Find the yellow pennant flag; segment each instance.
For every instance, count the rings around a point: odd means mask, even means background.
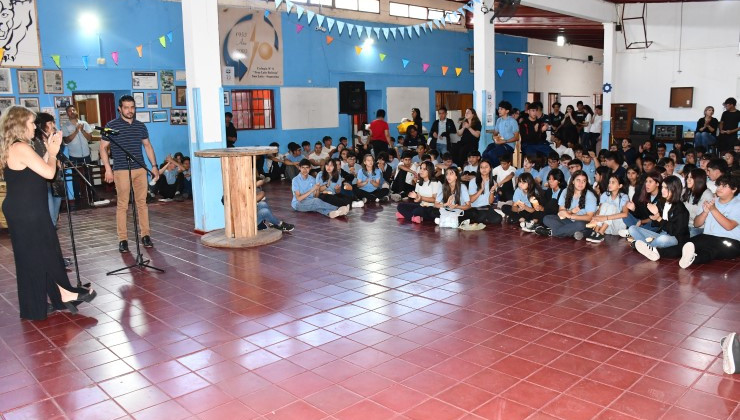
[[[141,59],[143,56],[143,45],[138,45],[136,48],[138,54]]]
[[[326,41],[327,45],[331,44],[333,42],[334,38],[328,35],[326,37]]]
[[[462,68],[455,68],[456,76],[459,76],[461,73],[462,72]]]
[[[357,55],[361,54],[362,50],[363,49],[359,46],[355,46],[355,50]]]
[[[1,64],[4,57],[5,52],[5,48],[0,48],[0,64]]]
[[[166,48],[166,38],[163,34],[163,36],[159,37],[160,44],[161,44],[163,48]]]
[[[386,54],[380,53],[379,54],[380,61],[384,61],[386,57]]]
[[[447,75],[446,74],[448,70],[448,66],[442,66],[442,71],[443,75]]]

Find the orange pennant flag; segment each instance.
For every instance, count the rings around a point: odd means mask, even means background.
[[[140,58],[144,57],[143,56],[143,45],[138,45],[136,48],[137,51]]]
[[[357,55],[361,54],[362,50],[362,47],[358,46],[355,46],[355,50]]]
[[[461,73],[462,72],[462,68],[455,68],[456,76],[459,76]]]
[[[326,41],[327,45],[331,44],[333,42],[334,38],[331,36],[327,35],[326,37]]]
[[[4,57],[5,52],[5,48],[0,48],[0,62],[1,64]],[[57,67],[59,68],[59,64],[57,62]],[[57,61],[55,59],[55,64]]]
[[[442,71],[443,75],[447,75],[446,74],[448,70],[448,66],[442,66]]]
[[[545,66],[547,73],[549,74],[552,68],[552,65],[549,65],[549,64]]]

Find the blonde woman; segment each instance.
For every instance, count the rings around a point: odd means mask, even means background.
[[[0,121],[0,168],[7,184],[7,195],[2,208],[8,223],[16,268],[19,307],[21,319],[44,320],[51,311],[65,309],[75,313],[80,302],[89,302],[96,296],[96,292],[71,286],[65,269],[58,238],[50,217],[47,196],[47,181],[54,178],[57,168],[56,157],[62,141],[62,135],[59,130],[46,140],[47,155],[40,157],[31,146],[35,130],[35,114],[24,107],[15,106],[5,110]]]

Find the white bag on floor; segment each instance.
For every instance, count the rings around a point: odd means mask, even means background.
[[[459,224],[459,217],[464,215],[464,211],[458,209],[450,210],[444,208],[440,208],[440,212],[439,225],[441,227],[458,228]]]

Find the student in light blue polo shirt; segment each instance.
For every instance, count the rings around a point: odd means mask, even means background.
[[[548,164],[544,167],[539,170],[538,177],[536,177],[536,182],[538,178],[540,183],[540,184],[543,189],[549,189],[548,177],[549,173],[554,169],[558,169],[560,161],[558,153],[553,151],[548,156]]]
[[[291,203],[292,208],[297,211],[304,212],[317,212],[328,217],[333,218],[346,215],[349,211],[349,206],[339,207],[330,204],[317,198],[320,190],[320,184],[316,183],[316,178],[308,175],[311,169],[311,162],[306,159],[302,159],[299,164],[300,173],[292,179],[292,187],[293,197]]]
[[[528,173],[532,175],[532,176],[538,184],[541,182],[539,171],[534,167],[535,165],[536,157],[532,155],[528,155],[524,157],[523,167],[515,170],[515,183],[519,184],[518,183],[518,178],[524,173]]]
[[[490,144],[486,149],[482,157],[490,161],[494,168],[500,164],[500,157],[507,155],[512,155],[514,152],[514,147],[519,138],[519,126],[516,120],[508,114],[512,111],[512,105],[506,101],[501,101],[498,106],[498,113],[499,117],[496,121],[493,134],[494,143]]]
[[[363,159],[363,165],[357,175],[357,182],[354,191],[356,196],[365,202],[372,201],[376,202],[389,200],[389,188],[382,188],[383,182],[383,178],[381,170],[376,167],[374,157],[370,154],[366,154]]]
[[[567,191],[560,196],[559,203],[560,209],[557,215],[549,215],[545,216],[543,222],[546,227],[539,227],[534,231],[538,234],[545,236],[568,237],[574,237],[578,240],[583,239],[586,228],[586,224],[591,221],[597,209],[598,203],[597,197],[588,181],[588,178],[584,171],[578,170],[571,174],[571,179]]]
[[[584,153],[581,158],[582,165],[582,169],[587,175],[589,179],[589,184],[593,184],[595,180],[596,166],[595,162],[592,156],[588,153]]]

